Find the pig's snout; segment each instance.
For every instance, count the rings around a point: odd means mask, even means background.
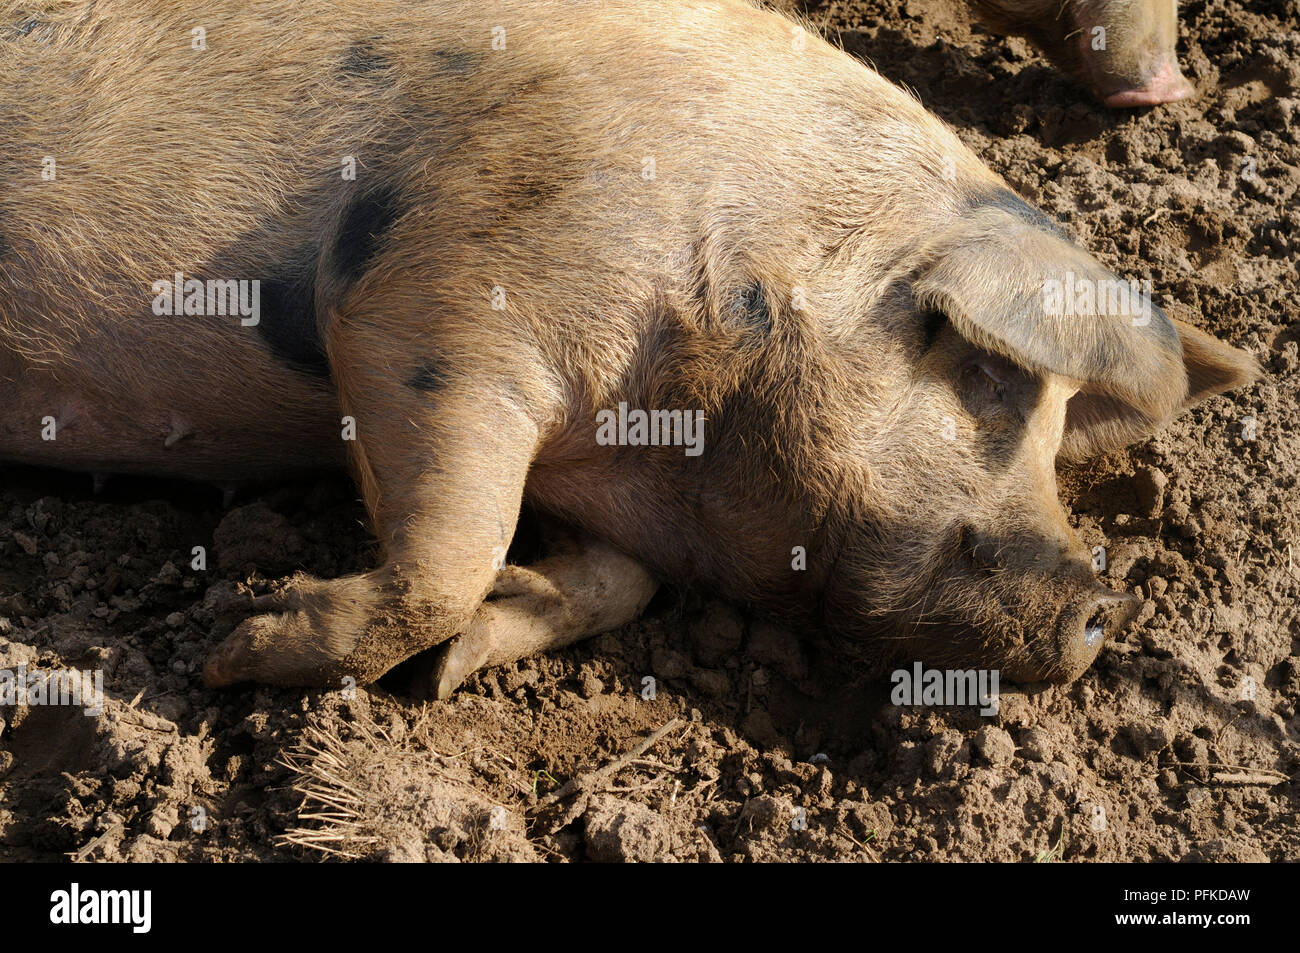
[[[1025,688],[1069,683],[1084,673],[1098,656],[1106,639],[1115,637],[1134,619],[1143,602],[1137,595],[1109,589],[1093,575],[1089,552],[1074,538],[1063,518],[1059,527],[1039,527],[1032,534],[1022,530],[1010,536],[989,537],[966,523],[958,532],[958,547],[966,552],[966,564],[975,576],[998,587],[996,621],[973,616],[974,628],[989,639],[977,656],[983,665],[1000,669],[1004,680]]]
[[[1142,83],[1103,94],[1103,100],[1106,106],[1112,108],[1127,108],[1157,105],[1181,100],[1190,97],[1194,90],[1174,60],[1168,59],[1161,62]]]
[[[1121,32],[1111,47],[1104,49],[1092,49],[1090,31],[1084,30],[1078,34],[1077,43],[1078,67],[1072,71],[1089,86],[1095,96],[1110,108],[1134,108],[1178,101],[1193,96],[1196,90],[1182,73],[1175,52],[1176,23],[1167,23],[1168,35],[1163,32],[1131,38]]]
[[[1088,593],[1061,612],[1056,629],[1052,663],[1047,671],[1040,673],[1039,680],[1060,684],[1068,683],[1078,677],[1092,664],[1107,638],[1115,636],[1125,628],[1138,612],[1142,601],[1135,594],[1118,592],[1098,586],[1096,590]]]

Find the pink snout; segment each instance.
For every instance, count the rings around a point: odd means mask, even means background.
[[[1150,76],[1145,83],[1140,86],[1111,93],[1104,97],[1104,104],[1111,108],[1127,108],[1149,106],[1178,101],[1187,98],[1193,94],[1194,90],[1191,84],[1183,75],[1176,62],[1167,58]]]

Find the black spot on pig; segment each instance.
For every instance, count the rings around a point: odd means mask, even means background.
[[[341,70],[344,75],[350,77],[357,77],[366,76],[389,68],[391,64],[387,57],[376,50],[370,41],[360,40],[352,44],[348,49],[344,57]]]
[[[371,260],[383,242],[385,235],[404,212],[397,190],[387,186],[382,186],[367,192],[355,200],[345,212],[334,247],[333,262],[335,273],[348,284],[354,283],[364,275]]]
[[[938,310],[931,310],[926,312],[921,316],[923,335],[923,351],[929,351],[933,345],[940,331],[948,319],[946,314]]]
[[[435,361],[425,361],[417,368],[407,382],[407,385],[417,390],[425,392],[435,392],[441,389],[446,383],[446,378]]]
[[[298,263],[287,265],[271,277],[262,279],[260,286],[260,319],[255,328],[277,360],[300,373],[328,379],[330,371],[316,316],[315,301],[317,271],[316,254],[313,250],[296,258]]]
[[[560,199],[563,194],[563,185],[554,175],[522,169],[503,176],[500,193],[503,200],[500,206],[501,221],[507,221],[513,217],[529,217],[543,207]]]

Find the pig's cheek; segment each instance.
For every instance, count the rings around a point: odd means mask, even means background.
[[[1116,56],[1113,52],[1093,50],[1091,30],[1081,28],[1075,39],[1079,65],[1077,78],[1087,87],[1096,99],[1108,104],[1111,98],[1140,85],[1139,70],[1131,68],[1126,71],[1134,75],[1122,76]]]
[[[1076,39],[1079,67],[1078,79],[1086,85],[1098,99],[1104,99],[1106,95],[1106,71],[1097,51],[1092,50],[1090,31],[1083,29],[1078,32]]]

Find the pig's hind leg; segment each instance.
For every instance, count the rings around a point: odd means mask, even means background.
[[[421,677],[417,692],[439,699],[448,697],[468,675],[481,668],[499,665],[565,646],[618,627],[637,618],[660,585],[640,563],[598,541],[571,532],[547,535],[549,553],[530,566],[503,566],[486,601],[479,608],[467,629],[439,650],[432,665]]]

